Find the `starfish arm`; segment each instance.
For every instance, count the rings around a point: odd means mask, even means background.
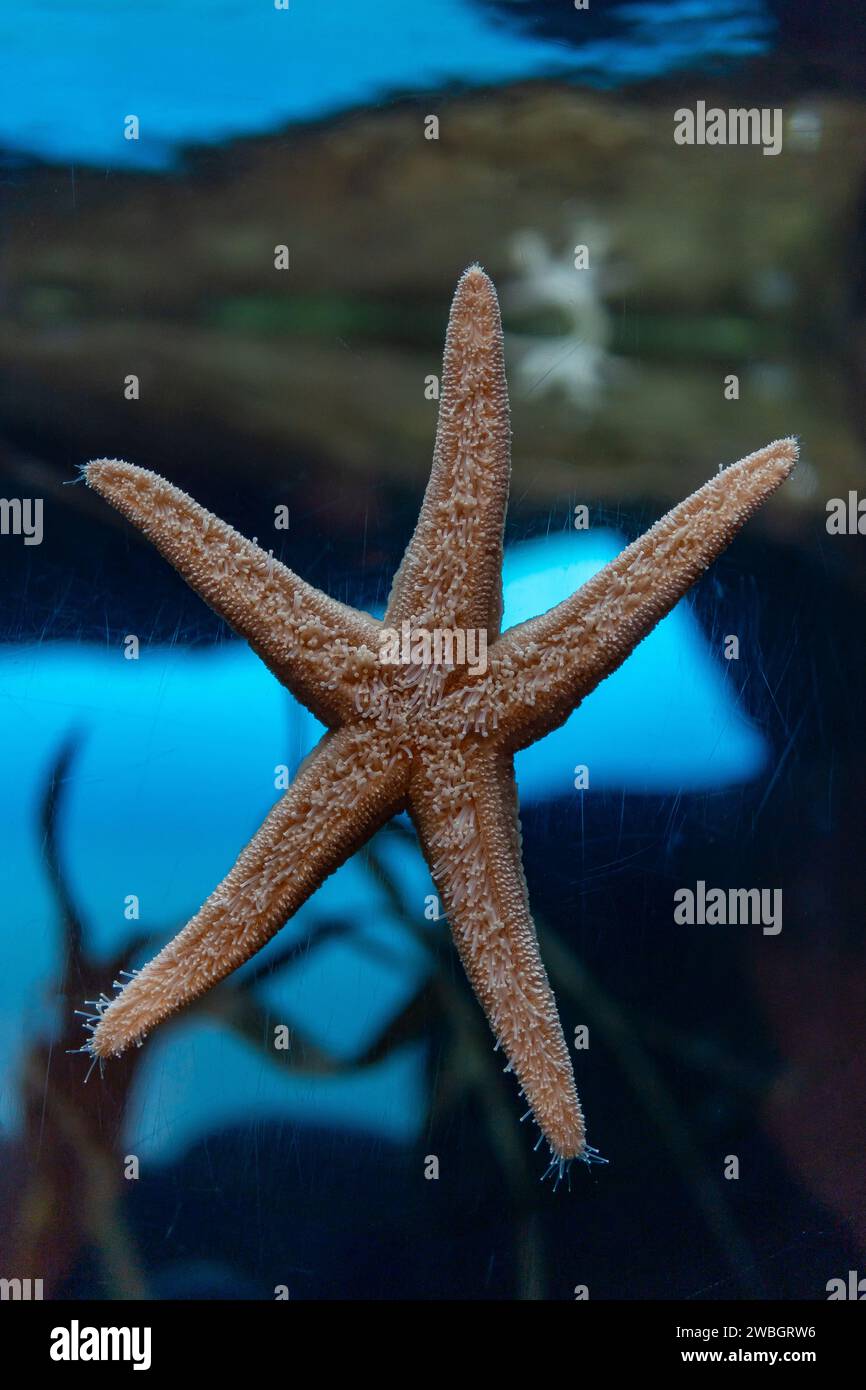
[[[465,702],[468,723],[474,728],[497,729],[500,741],[514,752],[558,727],[587,694],[616,669],[727,546],[749,517],[791,473],[797,458],[797,442],[789,439],[775,442],[725,469],[666,515],[570,597],[541,616],[509,629],[491,649],[487,679],[473,691],[471,680],[453,694]]]
[[[101,1010],[88,1049],[98,1058],[118,1055],[145,1037],[155,1026],[209,990],[261,949],[313,892],[405,802],[406,760],[384,740],[371,739],[369,730],[355,726],[327,735],[302,765],[295,780],[242,853],[232,870],[183,930]]]
[[[494,285],[479,266],[471,266],[460,279],[452,304],[446,339],[439,418],[432,470],[416,528],[394,581],[385,621],[392,628],[407,619],[425,627],[485,630],[490,642],[499,634],[502,606],[501,574],[503,529],[510,477],[510,423],[499,309]]]
[[[569,1056],[553,996],[540,955],[521,862],[521,839],[512,759],[500,750],[485,748],[466,755],[452,748],[425,760],[411,776],[409,806],[467,975],[538,1123],[556,1159],[587,1157],[584,1124]]]
[[[121,461],[101,460],[87,464],[84,471],[87,483],[115,507],[153,543],[198,594],[245,639],[282,683],[326,724],[339,724],[356,713],[355,694],[378,647],[378,621],[329,598],[154,472]]]

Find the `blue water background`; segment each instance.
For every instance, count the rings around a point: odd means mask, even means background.
[[[500,18],[507,11],[464,0],[428,0],[418,7],[401,0],[290,0],[289,10],[277,10],[271,0],[20,0],[0,13],[0,150],[47,160],[140,169],[170,167],[182,147],[256,134],[403,96],[549,76],[600,86],[622,86],[722,59],[734,63],[767,50],[772,29],[763,0],[667,0],[663,3],[607,3],[603,12],[615,22],[614,32],[600,34],[565,0],[561,4],[571,15],[569,42],[543,38]],[[124,139],[123,121],[131,113],[140,118],[139,140]]]
[[[27,1037],[52,1023],[48,994],[59,967],[59,924],[41,858],[40,803],[61,743],[74,731],[84,736],[65,803],[61,840],[62,857],[92,952],[107,956],[142,927],[167,938],[184,924],[229,868],[276,798],[274,770],[283,763],[293,769],[322,732],[315,719],[293,701],[243,642],[208,649],[144,648],[139,661],[126,661],[120,651],[70,643],[0,648],[0,759],[12,820],[5,825],[0,887],[4,917],[0,953],[6,996],[0,1016],[0,1129],[15,1129],[18,1117],[16,1073]],[[559,730],[517,757],[522,806],[614,790],[666,793],[719,791],[755,777],[767,759],[764,738],[740,711],[735,694],[736,667],[711,650],[687,601],[683,601]],[[424,1116],[422,1050],[407,1047],[381,1065],[347,1077],[304,1079],[286,1075],[247,1044],[205,1020],[193,1020],[149,1038],[124,1143],[141,1156],[171,1159],[208,1130],[256,1115],[354,1127],[404,1141],[416,1134]],[[326,942],[260,988],[276,1022],[290,1022],[342,1059],[356,1056],[415,993],[428,967],[426,954],[396,921],[385,898],[357,856],[326,883],[277,939],[303,939],[322,918],[349,916],[372,954],[347,941]],[[623,536],[603,529],[533,540],[508,549],[505,565],[505,624],[523,621],[564,598],[622,549]],[[423,858],[411,847],[391,838],[383,846],[406,901],[421,927],[441,933],[445,924],[424,921],[425,898],[434,892]],[[141,921],[125,921],[123,901],[130,892],[140,896]],[[572,779],[578,763],[590,768],[590,791],[575,792]]]

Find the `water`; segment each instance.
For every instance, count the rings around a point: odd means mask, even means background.
[[[613,31],[571,46],[504,22],[508,12],[460,0],[437,0],[437,4],[409,8],[400,0],[380,0],[366,7],[351,0],[292,0],[289,9],[202,0],[156,0],[135,4],[46,4],[26,0],[3,26],[4,80],[0,100],[0,144],[16,154],[116,168],[158,169],[174,165],[183,147],[273,131],[292,123],[317,120],[352,108],[454,87],[477,87],[542,76],[571,76],[604,84],[642,81],[712,57],[737,61],[765,48],[770,21],[758,0],[743,0],[720,17],[717,6],[686,0],[673,4],[613,6]],[[141,120],[140,140],[123,140],[123,120],[131,112]]]
[[[592,1298],[824,1297],[826,1281],[862,1263],[862,987],[863,583],[861,538],[827,535],[825,502],[863,485],[863,317],[858,230],[865,117],[855,18],[836,5],[597,3],[327,3],[27,3],[0,18],[0,495],[44,498],[44,543],[3,534],[0,624],[0,963],[7,989],[0,1023],[0,1276],[23,1238],[54,1296],[271,1297],[284,1282],[294,1298],[568,1298],[585,1278]],[[118,954],[144,930],[139,965],[197,910],[276,799],[275,769],[295,769],[321,729],[149,548],[86,488],[66,486],[84,459],[113,453],[164,473],[248,535],[269,536],[276,505],[292,515],[274,551],[320,588],[378,612],[414,522],[429,465],[437,408],[429,395],[456,275],[477,257],[500,289],[514,428],[514,472],[505,561],[506,625],[556,604],[719,467],[776,436],[801,435],[802,466],[699,585],[559,730],[517,757],[528,890],[568,1041],[587,1028],[589,1047],[571,1049],[591,1139],[610,1161],[555,1195],[537,1182],[546,1162],[461,969],[405,816],[346,864],[205,1009],[156,1030],[133,1060],[84,1081],[73,1009],[111,984]],[[783,150],[682,148],[672,140],[676,107],[714,101],[783,107]],[[784,892],[784,930],[675,924],[672,895],[695,881]],[[102,1229],[81,1231],[82,1194],[94,1171],[110,1175]],[[53,767],[74,736],[54,815],[59,884],[46,805]],[[719,1179],[728,1154],[743,1159],[739,1183]],[[290,273],[274,271],[274,246],[291,244]],[[122,659],[125,634],[140,635],[141,661]],[[128,1154],[142,1163],[137,1183],[120,1179]],[[572,529],[575,505],[588,506],[589,531]],[[440,116],[439,142],[423,138],[429,112]],[[140,140],[122,138],[129,114],[140,118]]]

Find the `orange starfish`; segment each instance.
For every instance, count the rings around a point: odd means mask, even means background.
[[[331,600],[156,474],[124,462],[101,460],[86,465],[85,479],[148,537],[196,591],[247,640],[276,677],[329,728],[232,869],[188,925],[112,999],[99,1001],[86,1050],[99,1060],[120,1054],[170,1015],[208,990],[262,948],[323,881],[391,816],[406,808],[417,831],[469,979],[549,1146],[555,1171],[574,1158],[592,1159],[566,1044],[531,919],[523,870],[513,754],[560,725],[587,694],[619,665],[724,549],[749,516],[790,473],[797,456],[794,440],[777,441],[726,469],[672,511],[565,602],[500,636],[503,529],[510,475],[510,427],[500,319],[494,286],[476,265],[459,282],[450,313],[434,461],[419,520],[395,580],[383,622]],[[447,639],[443,660],[432,658],[431,632]],[[490,658],[470,665],[463,658],[469,648]]]

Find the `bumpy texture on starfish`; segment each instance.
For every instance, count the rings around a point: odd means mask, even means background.
[[[495,289],[484,271],[473,265],[459,281],[450,315],[433,467],[416,529],[395,579],[384,623],[327,598],[156,474],[124,462],[103,460],[86,465],[86,481],[145,534],[197,592],[245,638],[279,680],[329,728],[228,875],[186,927],[109,1002],[100,1002],[88,1048],[96,1058],[117,1055],[259,951],[324,880],[389,818],[405,808],[413,820],[469,979],[560,1169],[565,1160],[590,1157],[570,1059],[531,919],[523,870],[513,754],[557,727],[669,611],[793,467],[798,449],[791,439],[771,444],[721,472],[675,509],[565,602],[500,636],[503,529],[510,475],[510,429],[500,321]],[[488,668],[430,663],[425,653],[405,665],[382,662],[382,633],[408,622],[410,631],[473,632],[488,642]]]

